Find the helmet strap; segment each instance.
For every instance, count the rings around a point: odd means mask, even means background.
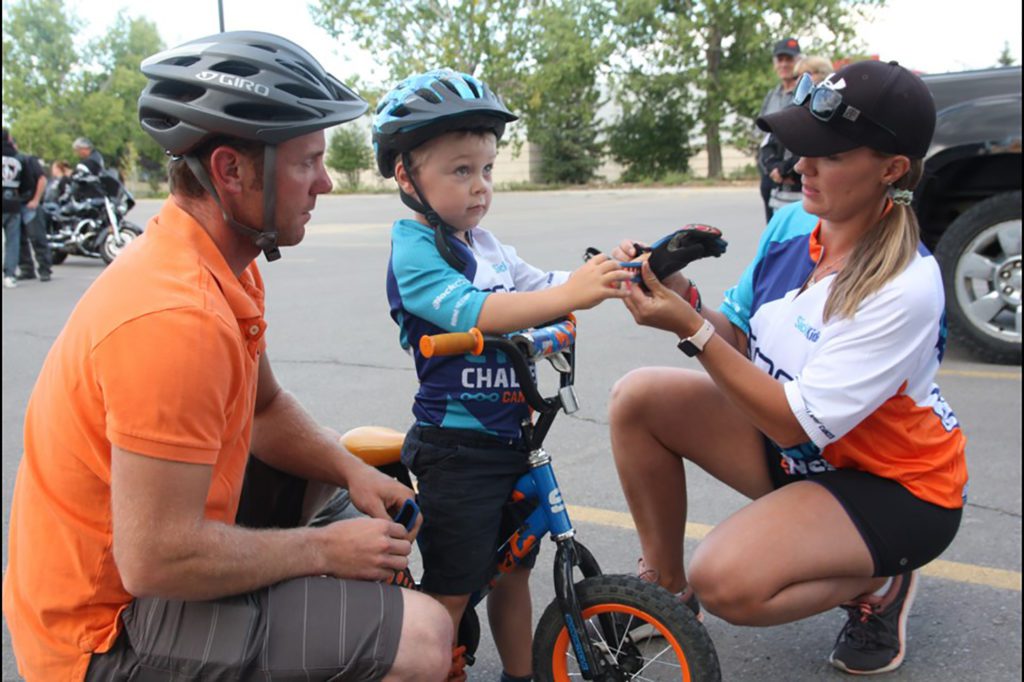
[[[205,169],[197,158],[192,153],[183,156],[189,168],[200,184],[211,196],[220,209],[224,220],[230,227],[250,240],[262,250],[268,262],[280,259],[280,251],[277,245],[277,231],[273,227],[273,217],[276,204],[276,195],[274,177],[274,164],[276,157],[274,145],[266,145],[264,153],[264,230],[258,230],[238,222],[229,212],[222,202]]]
[[[405,205],[412,210],[423,215],[434,230],[434,242],[439,253],[446,262],[454,269],[460,272],[465,272],[466,264],[453,250],[449,241],[457,230],[442,219],[438,213],[430,206],[416,182],[411,171],[411,157],[409,152],[402,152],[402,160],[408,178],[416,194],[415,198],[409,195],[400,189],[400,198]]]

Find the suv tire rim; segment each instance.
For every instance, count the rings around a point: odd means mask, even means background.
[[[1002,341],[1021,342],[1021,220],[1017,219],[992,225],[977,235],[964,251],[957,263],[955,275],[955,292],[959,306],[974,327],[986,334]]]

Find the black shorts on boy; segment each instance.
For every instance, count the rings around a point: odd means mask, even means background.
[[[414,425],[407,434],[401,456],[402,461],[416,477],[418,482],[417,498],[424,521],[417,539],[424,566],[421,588],[428,593],[444,595],[470,595],[485,585],[494,571],[496,550],[515,529],[522,517],[519,509],[511,509],[507,503],[517,480],[529,470],[527,453],[523,443],[475,431]],[[526,568],[533,568],[540,543],[519,564]]]

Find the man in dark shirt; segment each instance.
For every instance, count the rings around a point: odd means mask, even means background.
[[[773,50],[773,67],[779,79],[779,83],[767,94],[760,110],[759,117],[763,117],[783,108],[790,102],[797,80],[795,71],[796,61],[801,52],[797,39],[789,37],[781,40],[776,43]],[[761,177],[760,189],[765,209],[766,221],[770,221],[774,211],[769,204],[772,189],[776,186],[776,182],[770,177],[768,170],[762,167],[759,162],[758,166]]]
[[[3,193],[3,227],[6,243],[4,250],[3,273],[3,288],[16,288],[15,270],[18,264],[22,223],[22,211],[26,208],[36,210],[46,183],[39,183],[38,164],[29,162],[27,157],[19,153],[8,129],[3,128],[3,154],[2,171]]]
[[[36,278],[36,265],[38,264],[39,280],[45,282],[50,281],[52,261],[50,247],[47,239],[46,216],[39,208],[48,182],[47,173],[40,159],[34,155],[24,154],[26,161],[34,167],[34,172],[38,178],[37,183],[33,190],[33,200],[24,206],[21,211],[22,223],[19,253],[20,257],[17,269],[17,280],[28,280]],[[35,256],[33,261],[33,251]]]
[[[72,146],[74,151],[80,160],[78,166],[84,166],[92,174],[97,175],[104,170],[105,166],[104,160],[102,156],[94,147],[93,143],[87,137],[79,137],[74,142]]]

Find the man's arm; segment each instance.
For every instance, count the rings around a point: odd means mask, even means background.
[[[370,518],[345,521],[318,528],[254,530],[205,519],[203,511],[211,482],[212,466],[177,462],[140,455],[114,446],[112,450],[111,477],[114,558],[126,590],[134,595],[190,600],[211,599],[250,591],[293,577],[324,574],[339,577],[381,581],[407,565],[411,545],[401,524]]]
[[[38,207],[40,203],[47,185],[47,180],[44,174],[40,173],[36,183],[35,191],[32,197],[26,204],[27,208],[34,210]]]
[[[314,480],[347,488],[356,507],[370,516],[382,519],[390,518],[388,510],[397,510],[405,500],[415,497],[413,491],[358,459],[342,446],[335,432],[318,424],[293,395],[280,386],[274,375],[267,354],[262,353],[260,363],[251,451],[254,455],[270,466],[307,480]]]

